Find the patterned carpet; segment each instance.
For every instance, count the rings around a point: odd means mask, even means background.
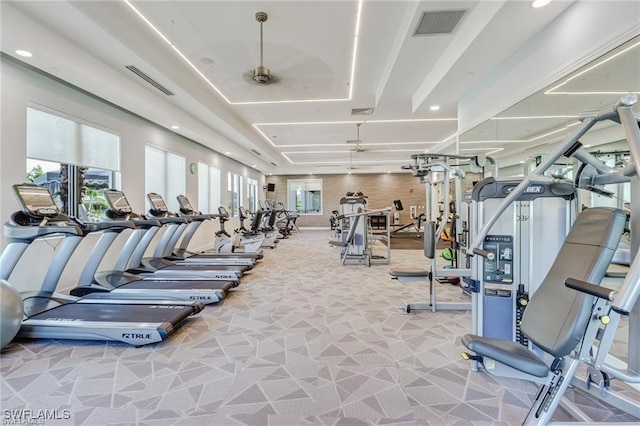
[[[47,420],[43,424],[62,425],[364,425],[385,424],[414,425],[521,424],[537,386],[525,381],[493,378],[484,373],[474,373],[460,357],[460,337],[471,329],[470,312],[421,312],[406,315],[402,308],[403,300],[425,300],[428,289],[423,284],[403,285],[388,278],[388,265],[360,266],[339,266],[339,250],[328,245],[329,231],[304,231],[280,242],[222,303],[211,305],[163,343],[138,348],[116,343],[56,341],[46,340],[14,343],[2,353],[0,369],[2,375],[1,402],[3,410],[55,410],[69,414],[67,419]],[[600,420],[630,420],[579,394],[575,399],[589,414]],[[422,267],[425,263],[420,250],[392,251],[392,267]],[[444,301],[465,298],[456,286],[440,285]]]

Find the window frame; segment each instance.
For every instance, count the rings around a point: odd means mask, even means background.
[[[324,204],[323,201],[323,179],[317,178],[300,178],[296,179],[287,179],[287,198],[288,210],[299,215],[323,215]],[[296,202],[292,203],[292,187],[300,182],[307,184],[319,184],[319,195],[317,196],[319,203],[319,210],[308,211],[298,210],[297,206],[298,202],[298,195],[296,192],[295,201]],[[311,190],[307,190],[306,188],[301,191],[308,192],[314,192]],[[298,188],[294,189],[297,193]]]

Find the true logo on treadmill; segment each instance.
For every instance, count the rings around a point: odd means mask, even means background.
[[[150,334],[138,333],[122,333],[122,338],[127,339],[150,339],[151,337],[151,335]]]
[[[211,300],[211,297],[209,296],[190,296],[190,300]]]

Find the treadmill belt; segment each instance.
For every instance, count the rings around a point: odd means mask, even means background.
[[[41,320],[49,320],[72,321],[80,323],[83,321],[90,321],[107,322],[162,323],[167,322],[172,324],[176,324],[180,322],[185,318],[193,313],[193,307],[189,306],[173,305],[130,305],[79,303],[73,303],[60,306],[33,316],[28,319]]]

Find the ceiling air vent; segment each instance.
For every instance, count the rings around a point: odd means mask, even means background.
[[[419,21],[413,34],[415,36],[419,36],[439,34],[448,34],[452,33],[458,23],[467,10],[448,10],[446,11],[435,11],[423,12],[420,20]]]
[[[124,67],[127,69],[163,93],[168,96],[174,96],[175,94],[171,91],[139,69],[133,65],[129,65]]]
[[[262,154],[256,150],[254,149],[250,149],[250,151],[254,153],[254,154],[258,156],[262,156]]]

